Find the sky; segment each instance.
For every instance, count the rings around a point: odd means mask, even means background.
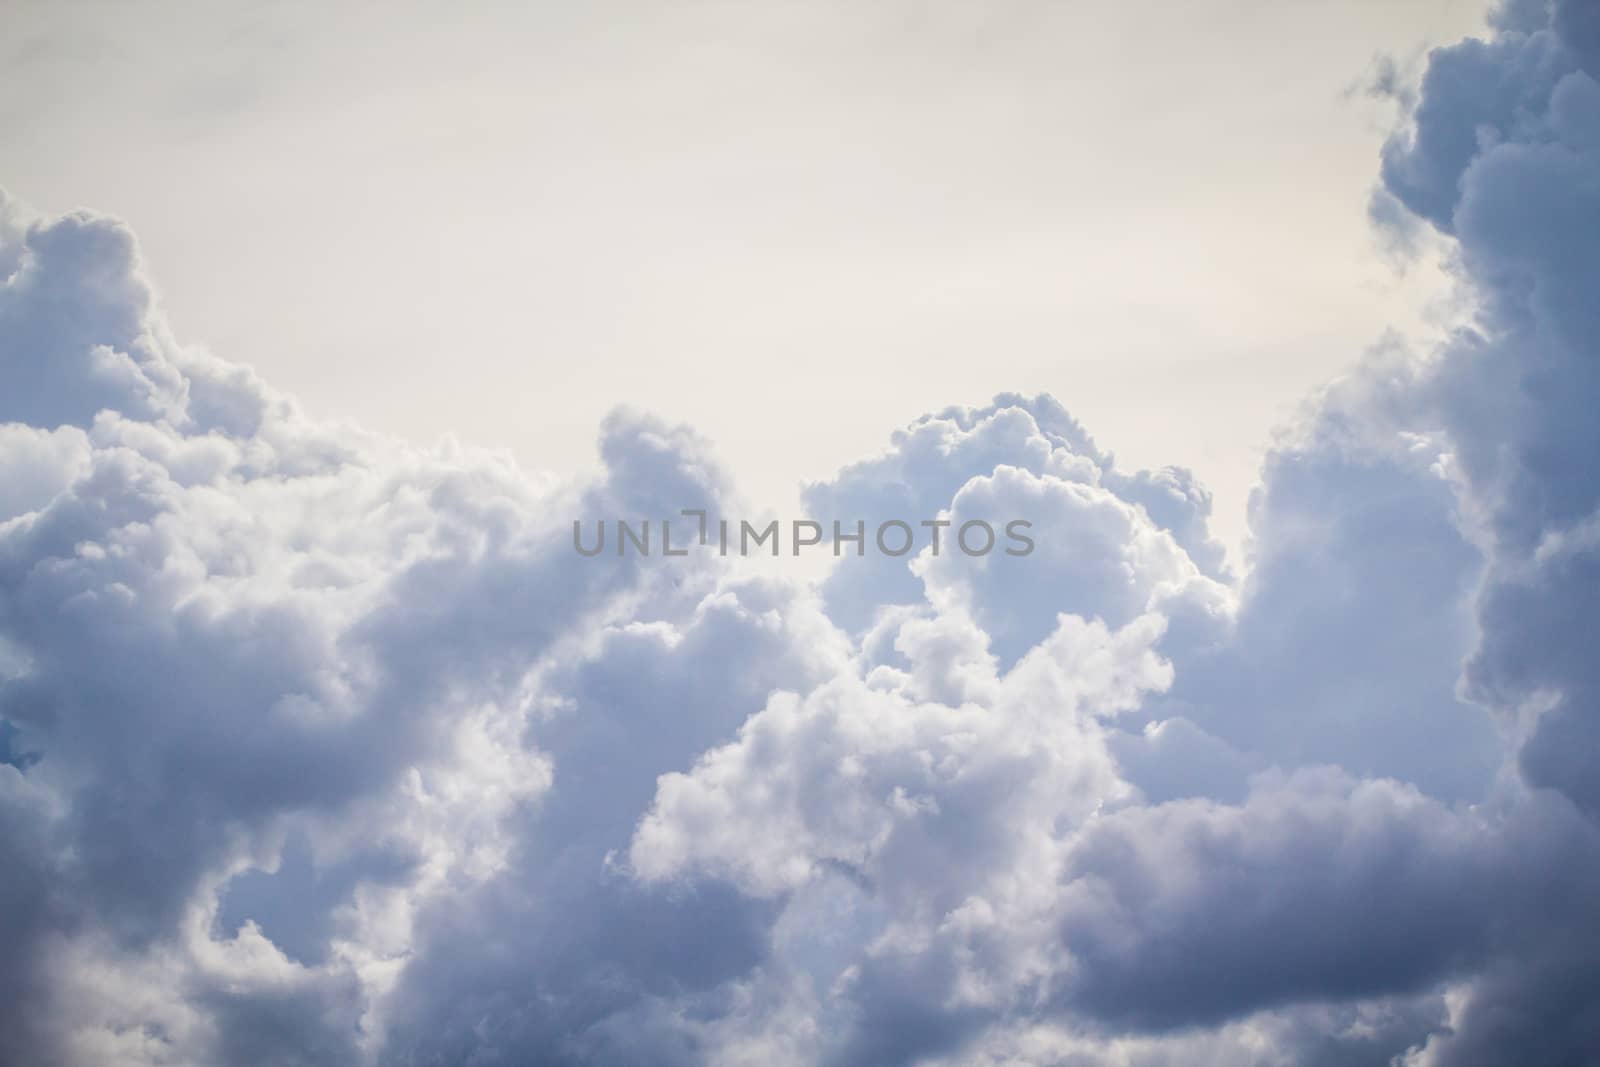
[[[1123,10],[1016,8],[1003,27],[947,7],[909,21],[884,7],[642,7],[608,22],[518,9],[448,33],[369,9],[179,18],[136,6],[77,10],[70,35],[38,35],[55,13],[22,8],[5,108],[15,166],[0,213],[0,1067],[1487,1067],[1591,1067],[1600,1057],[1600,727],[1600,301],[1600,8],[1585,0],[1512,0],[1429,52],[1304,7],[1181,7],[1105,35]],[[705,546],[586,554],[574,533],[617,517],[746,519],[787,463],[809,478],[793,507],[865,538],[810,570],[767,566]],[[483,178],[473,201],[451,177],[469,102],[480,132],[526,107],[565,147]],[[1043,80],[1058,48],[1106,65],[1110,38],[1146,72],[1059,82],[1100,170],[1075,166],[1073,126],[1015,106],[1016,72]],[[1244,79],[1232,57],[1260,55],[1318,87],[1299,97],[1189,93],[1183,73]],[[1041,326],[1048,319],[1082,351],[1112,351],[1127,411],[1083,397]],[[1222,517],[1208,438],[1223,423],[1252,444],[1248,515]],[[1029,237],[1086,230],[1081,320],[1026,285],[1073,256]],[[1289,35],[1367,56],[1329,81],[1269,45]],[[921,534],[1021,521],[1028,551],[975,551]],[[1191,316],[1199,353],[1188,380],[1139,346]],[[1285,172],[1238,147],[1267,140],[1258,109],[1281,109]],[[794,359],[751,363],[740,344],[782,331]],[[567,364],[526,355],[562,336],[600,346]],[[864,532],[900,521],[919,535],[903,555]],[[1280,398],[1249,370],[1253,346],[1283,375]],[[352,110],[318,106],[333,83],[364,88]],[[545,22],[538,55],[517,49],[524,18]],[[499,439],[514,404],[537,433]],[[1326,207],[1347,167],[1352,201]],[[710,353],[682,379],[693,337]],[[649,182],[605,160],[642,159]]]
[[[754,504],[792,514],[800,487],[883,445],[884,429],[951,403],[981,404],[1002,389],[1055,394],[1136,466],[1190,465],[1217,497],[1215,525],[1237,553],[1247,498],[1272,432],[1309,394],[1385,335],[1426,335],[1451,313],[1438,273],[1424,256],[1400,271],[1364,222],[1376,153],[1397,109],[1364,94],[1384,58],[1413,69],[1425,49],[1482,26],[1475,0],[1248,3],[722,3],[561,5],[12,3],[0,73],[0,182],[39,211],[102,210],[134,225],[162,301],[188,340],[252,366],[317,412],[426,444],[448,433],[552,471],[595,464],[593,425],[619,402],[691,422],[713,439]],[[778,396],[782,409],[732,400]]]

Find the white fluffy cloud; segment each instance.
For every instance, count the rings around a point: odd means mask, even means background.
[[[706,445],[688,430],[622,411],[600,428],[601,473],[579,481],[529,475],[504,456],[449,444],[423,450],[314,421],[250,373],[173,339],[120,224],[85,214],[41,221],[0,200],[0,936],[0,1064],[928,1064],[1581,1065],[1600,1055],[1596,678],[1600,489],[1595,454],[1600,127],[1599,30],[1588,4],[1507,7],[1492,37],[1434,54],[1412,120],[1385,153],[1382,218],[1431,225],[1456,241],[1477,324],[1425,358],[1383,352],[1321,396],[1270,452],[1253,506],[1250,569],[1235,576],[1207,531],[1209,496],[1184,469],[1124,472],[1053,399],[1013,397],[928,415],[805,496],[817,520],[1028,518],[1034,554],[848,556],[817,585],[694,553],[684,559],[578,558],[569,542],[572,518],[730,513],[734,498]]]

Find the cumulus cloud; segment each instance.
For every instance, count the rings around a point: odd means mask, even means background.
[[[816,584],[697,551],[684,558],[577,557],[572,518],[736,513],[737,500],[707,444],[688,429],[620,411],[600,427],[598,474],[562,480],[450,441],[426,450],[314,420],[253,374],[174,338],[122,224],[85,213],[43,220],[0,198],[0,936],[0,1064],[775,1064],[1371,1065],[1588,1064],[1600,1053],[1600,797],[1589,761],[1600,748],[1600,679],[1588,646],[1600,627],[1600,474],[1596,474],[1600,264],[1600,63],[1592,4],[1508,5],[1485,38],[1436,51],[1382,160],[1381,222],[1450,239],[1473,322],[1424,355],[1382,349],[1313,400],[1270,450],[1253,503],[1247,567],[1235,574],[1207,527],[1210,496],[1184,468],[1127,472],[1054,399],[1013,396],[927,415],[804,496],[817,521],[1029,519],[1033,554],[848,554]]]
[[[5,522],[0,527],[0,622],[4,635],[0,698],[11,758],[5,768],[15,906],[8,909],[7,985],[19,990],[6,1036],[6,1062],[348,1062],[373,1032],[362,1021],[408,945],[412,911],[428,892],[493,871],[507,852],[499,822],[551,784],[550,758],[522,741],[534,699],[523,687],[540,658],[565,644],[579,647],[613,616],[637,619],[703,591],[700,579],[637,567],[571,568],[564,516],[582,509],[630,510],[716,500],[721,476],[690,434],[625,414],[604,427],[605,476],[583,486],[531,480],[502,457],[451,447],[425,453],[311,423],[249,374],[174,346],[138,272],[127,230],[106,220],[75,216],[12,228],[5,293]],[[256,870],[269,873],[257,897],[274,905],[251,913],[231,884]],[[151,1005],[150,987],[173,990],[170,1001]]]

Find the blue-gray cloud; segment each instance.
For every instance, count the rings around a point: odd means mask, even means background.
[[[568,540],[573,516],[660,516],[737,506],[708,446],[690,430],[620,411],[601,427],[599,473],[566,481],[532,476],[503,456],[447,444],[423,450],[312,419],[249,371],[180,344],[162,316],[126,227],[86,213],[42,221],[0,198],[0,996],[0,1064],[906,1064],[1578,1066],[1599,1057],[1600,681],[1589,646],[1600,629],[1600,301],[1600,15],[1580,0],[1502,9],[1488,38],[1437,50],[1382,161],[1382,223],[1452,239],[1473,321],[1430,354],[1380,351],[1318,397],[1270,450],[1252,506],[1248,569],[1235,575],[1208,530],[1209,496],[1187,470],[1124,471],[1054,399],[1011,396],[920,418],[872,456],[807,489],[806,505],[821,521],[1029,516],[1040,547],[1028,558],[848,557],[820,584],[749,572],[716,557],[579,559]]]

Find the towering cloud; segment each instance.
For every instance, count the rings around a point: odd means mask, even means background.
[[[0,199],[0,939],[0,1064],[801,1064],[1580,1066],[1600,1056],[1600,674],[1589,646],[1600,629],[1600,245],[1600,16],[1583,0],[1507,5],[1489,37],[1434,52],[1409,117],[1382,157],[1383,224],[1433,227],[1452,242],[1473,321],[1431,353],[1379,352],[1323,393],[1269,454],[1252,507],[1249,569],[1234,575],[1207,529],[1210,498],[1186,470],[1123,471],[1053,399],[1012,396],[927,415],[805,497],[819,521],[1027,516],[1039,548],[1030,556],[851,556],[815,585],[696,552],[683,559],[576,556],[571,518],[730,513],[734,497],[707,446],[688,430],[622,411],[600,428],[601,472],[584,480],[530,475],[503,456],[448,444],[427,451],[311,419],[251,373],[177,342],[152,296],[126,228],[90,214],[41,220]]]

